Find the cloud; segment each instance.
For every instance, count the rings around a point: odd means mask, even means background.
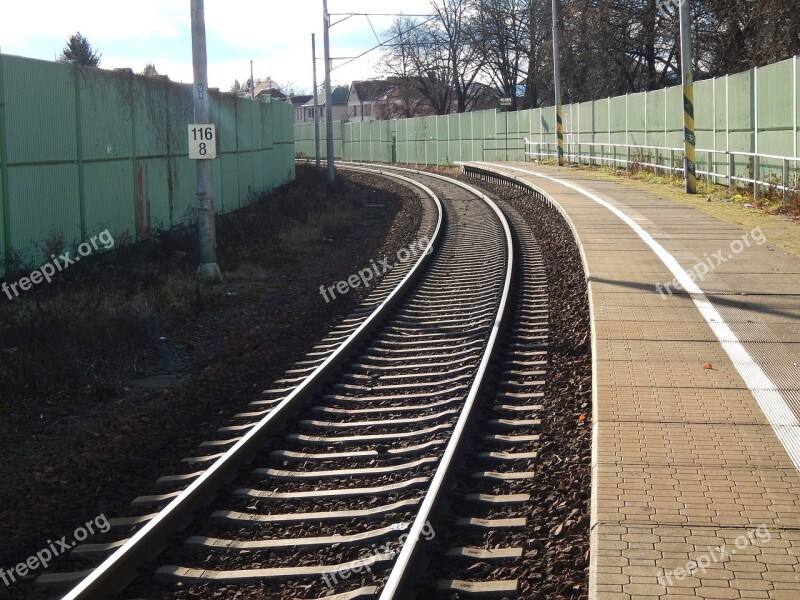
[[[104,0],[82,0],[77,3],[52,0],[40,0],[36,2],[10,3],[3,7],[3,17],[0,21],[0,38],[5,46],[23,45],[32,40],[52,38],[65,42],[69,35],[80,31],[95,44],[110,40],[117,41],[146,36],[169,38],[181,35],[181,30],[189,26],[190,19],[187,9],[187,3],[179,0],[139,0],[135,3],[126,4]]]
[[[3,52],[51,60],[63,47],[68,36],[80,30],[103,55],[102,68],[130,67],[139,72],[147,62],[154,62],[160,72],[169,74],[172,79],[188,81],[192,78],[189,4],[188,0],[142,0],[128,5],[106,0],[82,0],[70,3],[53,0],[39,0],[35,2],[6,3],[0,23],[0,38]],[[256,77],[271,76],[279,82],[307,90],[312,88],[311,33],[317,33],[317,57],[323,57],[322,0],[293,0],[286,2],[271,0],[205,0],[205,12],[208,41],[209,81],[212,86],[228,89],[235,79],[246,80],[249,76],[249,61],[254,60]],[[381,37],[394,17],[351,17],[333,16],[332,21],[343,20],[331,28],[331,54],[335,57],[355,56],[377,44],[370,23]],[[349,65],[334,70],[332,80],[342,83],[378,75],[371,69],[381,52],[376,51]],[[329,0],[330,13],[365,12],[392,12],[398,9],[393,4],[363,0]],[[429,0],[404,0],[402,10],[406,13],[430,13]],[[318,64],[318,79],[322,81],[322,60]]]

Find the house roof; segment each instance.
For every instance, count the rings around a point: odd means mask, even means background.
[[[275,82],[268,78],[268,80],[257,83],[254,90],[254,96],[257,97],[261,95],[266,94],[279,99],[285,99],[286,95],[282,93]]]
[[[332,103],[334,105],[347,105],[350,89],[350,87],[338,86],[331,91]],[[318,95],[318,102],[319,106],[325,106],[325,99],[324,86]],[[310,100],[304,106],[313,106],[313,95]]]
[[[351,86],[351,90],[357,94],[359,101],[364,102],[376,101],[383,97],[392,87],[394,83],[384,80],[367,80],[363,81],[354,81]]]
[[[255,98],[260,98],[265,96],[269,96],[278,100],[287,100],[287,95],[283,93],[283,92],[276,88],[270,88],[259,91],[257,86],[254,94]]]
[[[309,101],[314,99],[312,95],[296,95],[294,96],[290,96],[287,100],[291,102],[295,107],[303,105]]]

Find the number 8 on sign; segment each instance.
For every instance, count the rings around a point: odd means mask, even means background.
[[[216,131],[215,125],[211,124],[189,124],[188,129],[189,155],[190,159],[196,160],[213,159],[217,158]]]

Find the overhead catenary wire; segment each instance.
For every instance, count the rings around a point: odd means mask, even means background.
[[[408,29],[388,39],[352,58],[341,64],[331,68],[333,70],[343,67],[361,58],[367,54],[382,47],[388,47],[390,42],[432,21],[438,17],[434,15],[424,21],[417,23]]]

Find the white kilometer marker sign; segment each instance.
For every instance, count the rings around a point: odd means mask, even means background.
[[[189,158],[194,160],[217,159],[216,128],[214,124],[188,124]]]
[[[615,206],[581,187],[568,181],[514,167],[507,166],[503,168],[549,180],[562,185],[579,193],[609,210],[629,226],[654,252],[672,273],[676,279],[690,296],[698,310],[710,327],[759,405],[796,468],[800,471],[800,423],[776,385],[753,358],[708,299],[700,287],[693,281],[675,258],[643,228],[634,220]]]

